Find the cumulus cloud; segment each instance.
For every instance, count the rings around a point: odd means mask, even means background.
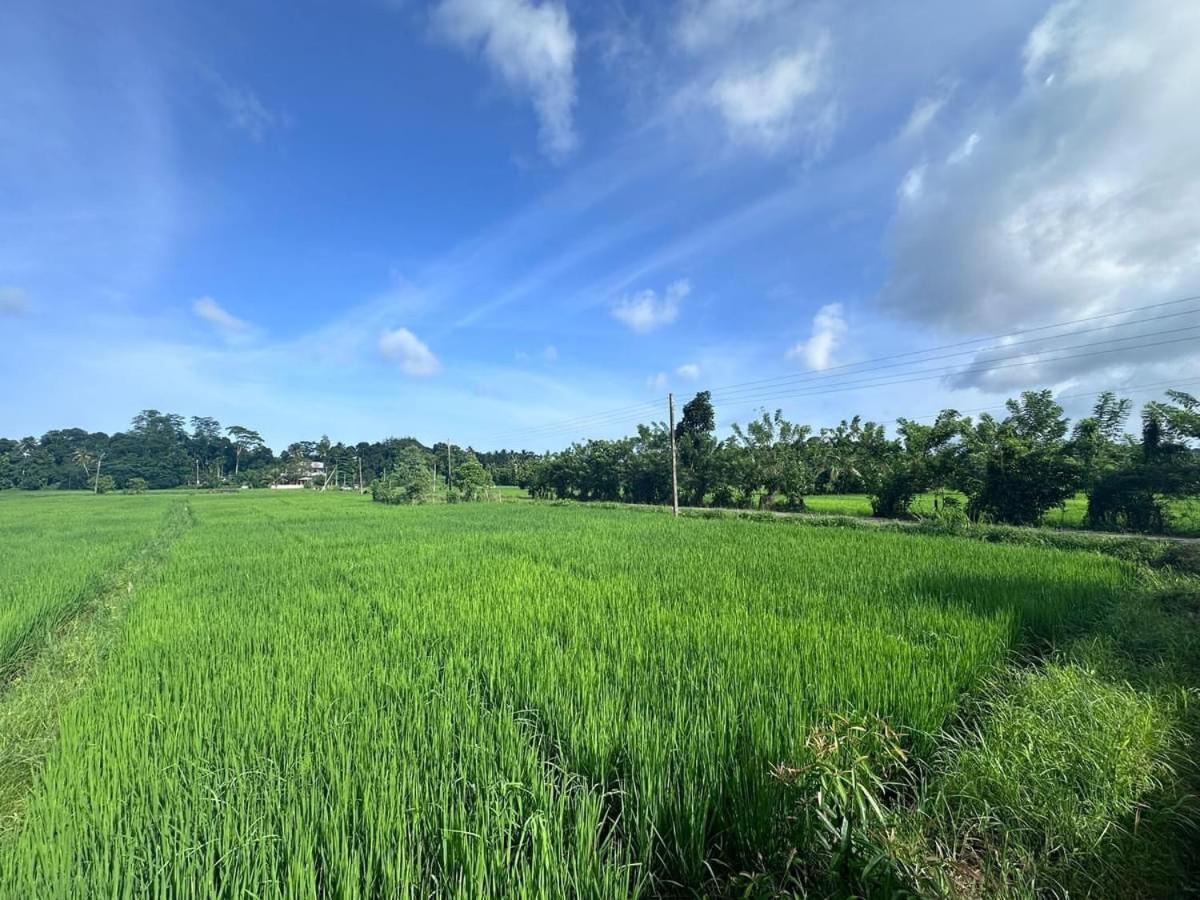
[[[17,316],[25,314],[29,308],[28,297],[24,291],[15,287],[0,287],[0,315]]]
[[[781,54],[764,64],[746,66],[726,72],[714,81],[709,96],[710,101],[721,115],[732,138],[768,150],[777,149],[802,131],[821,142],[826,131],[832,128],[837,109],[828,103],[815,111],[807,101],[817,95],[825,80],[824,61],[829,41],[823,38],[812,45]]]
[[[682,301],[691,291],[689,281],[681,280],[669,285],[660,298],[656,291],[648,289],[622,299],[611,310],[613,316],[636,333],[646,333],[672,323],[677,319]]]
[[[420,377],[436,374],[441,368],[441,364],[430,348],[406,327],[392,330],[385,330],[379,338],[379,352],[384,359],[396,363],[405,374]]]
[[[195,300],[192,307],[194,314],[227,337],[247,334],[250,329],[250,324],[230,313],[211,297],[206,296]]]
[[[576,92],[574,68],[576,40],[565,6],[561,2],[526,0],[442,0],[433,13],[434,27],[453,43],[468,52],[479,51],[487,63],[511,90],[530,96],[540,124],[540,137],[543,150],[551,159],[560,160],[572,152],[577,144],[573,121]]]
[[[1192,86],[1200,82],[1200,5],[1156,0],[1133,5],[1115,0],[1057,3],[1028,35],[1021,57],[1011,62],[1022,83],[1009,102],[983,112],[987,130],[967,126],[949,144],[944,162],[922,165],[920,180],[907,179],[889,235],[891,271],[881,299],[884,306],[914,321],[976,334],[1118,310],[1193,293],[1200,278],[1200,170],[1194,156],[1200,133]],[[1099,356],[1073,367],[1112,366],[1114,357]],[[1157,352],[1192,353],[1184,343]],[[1050,365],[1042,375],[1066,371]]]
[[[676,368],[676,374],[681,377],[690,380],[695,380],[699,378],[701,374],[701,366],[696,363],[685,363]]]
[[[833,363],[833,357],[847,331],[847,326],[840,303],[833,303],[821,307],[813,318],[812,329],[810,337],[791,348],[787,353],[788,359],[799,360],[813,370],[820,371],[829,368]]]

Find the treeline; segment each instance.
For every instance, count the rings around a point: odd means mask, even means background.
[[[698,393],[685,407],[675,429],[680,497],[683,505],[802,510],[805,496],[822,493],[868,493],[876,516],[907,517],[917,494],[941,491],[940,515],[1022,525],[1035,524],[1081,490],[1089,496],[1089,522],[1096,527],[1159,531],[1169,528],[1168,501],[1200,494],[1200,401],[1186,393],[1168,390],[1165,400],[1146,404],[1141,413],[1140,437],[1125,432],[1133,404],[1108,391],[1099,397],[1091,415],[1072,424],[1049,391],[1025,393],[1006,404],[1007,415],[998,418],[986,413],[974,419],[949,408],[930,425],[900,418],[892,438],[880,424],[856,418],[814,432],[809,426],[788,421],[780,410],[732,428],[732,436],[719,441],[709,392]],[[660,504],[671,502],[670,431],[664,423],[638,426],[637,435],[615,440],[590,440],[546,456],[527,468],[520,482],[534,497]],[[961,508],[955,499],[960,493],[968,498]]]
[[[213,417],[185,417],[152,409],[139,412],[126,431],[109,434],[75,428],[51,431],[38,438],[0,439],[0,488],[97,490],[192,487],[213,488],[236,486],[264,487],[277,482],[295,481],[312,473],[311,463],[323,463],[321,486],[358,486],[360,474],[363,488],[395,469],[407,448],[415,448],[427,458],[431,470],[455,467],[476,456],[497,484],[517,484],[527,466],[538,458],[534,453],[506,450],[480,454],[453,446],[448,459],[444,442],[428,447],[413,438],[391,438],[380,442],[334,443],[327,437],[293,443],[276,455],[256,430],[242,425],[223,426]]]

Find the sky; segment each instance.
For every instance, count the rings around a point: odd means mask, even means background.
[[[491,448],[554,449],[574,440],[630,433],[638,422],[666,419],[666,394],[712,389],[720,429],[769,408],[818,427],[857,414],[880,421],[993,408],[1020,390],[1050,388],[1078,415],[1098,390],[1123,388],[1140,403],[1169,385],[1200,385],[1200,289],[1200,123],[1194,95],[1200,80],[1200,4],[1172,0],[833,2],[774,0],[434,0],[169,2],[8,0],[0,6],[0,324],[0,434],[13,438],[71,425],[114,433],[145,407],[257,428],[274,448],[324,435],[349,442],[399,436]]]

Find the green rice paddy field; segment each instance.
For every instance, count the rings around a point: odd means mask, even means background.
[[[1102,613],[1133,583],[1130,565],[1099,555],[936,537],[671,517],[660,513],[533,504],[387,507],[345,494],[247,492],[233,495],[0,496],[0,667],[9,691],[38,643],[181,504],[189,518],[160,565],[130,586],[118,635],[94,677],[56,711],[55,737],[24,799],[0,832],[0,897],[384,897],[463,896],[612,897],[703,894],[757,864],[789,818],[789,794],[773,771],[805,761],[811,729],[846,713],[881,715],[918,756],[934,753],[937,733],[1019,642],[1054,635]]]

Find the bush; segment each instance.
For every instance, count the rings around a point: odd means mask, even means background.
[[[148,488],[148,483],[144,478],[138,477],[133,477],[126,480],[124,489],[124,493],[129,494],[140,494],[145,492]]]
[[[94,491],[101,494],[107,493],[113,491],[116,487],[115,479],[109,475],[101,475],[96,480]]]

